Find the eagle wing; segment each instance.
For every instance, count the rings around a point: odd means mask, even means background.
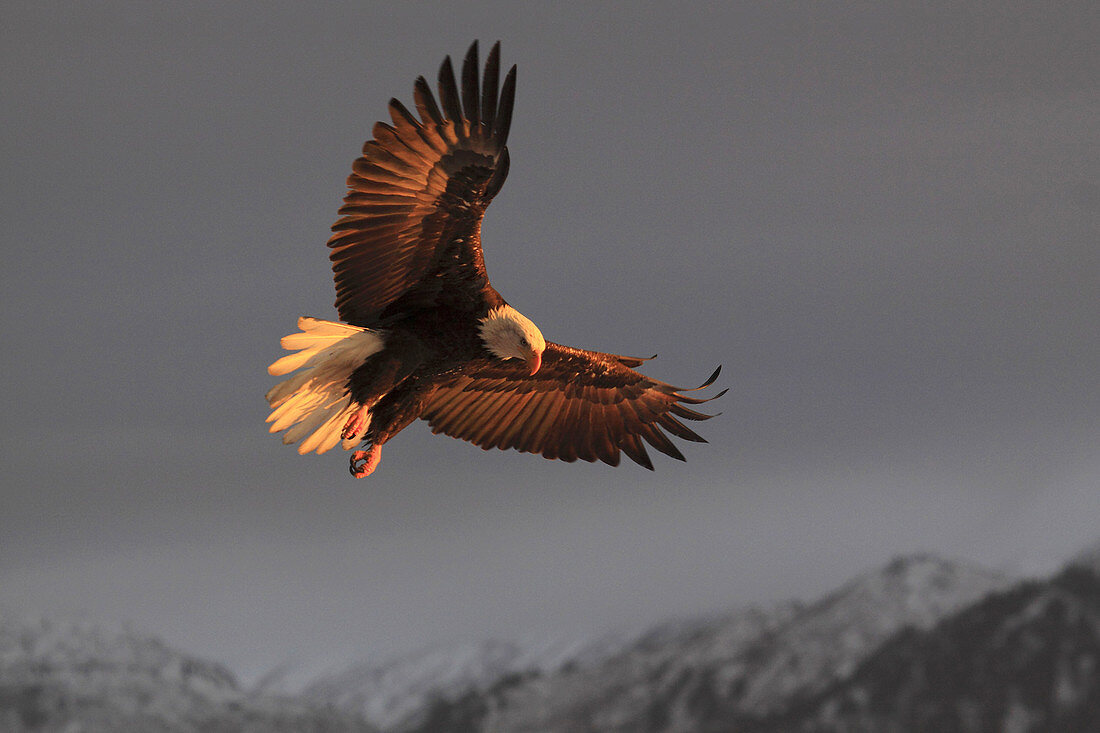
[[[702,420],[712,417],[684,406],[709,401],[680,394],[687,390],[649,378],[629,367],[640,365],[642,359],[584,350],[548,342],[539,372],[531,376],[522,361],[477,360],[461,375],[437,388],[420,416],[428,421],[433,432],[467,440],[485,449],[496,448],[541,454],[548,459],[602,461],[615,467],[619,463],[621,450],[637,463],[649,469],[654,469],[642,441],[672,458],[685,459],[665,432],[689,441],[707,442],[676,418]],[[719,376],[717,371],[698,389],[708,386]]]
[[[499,42],[492,47],[479,90],[477,44],[475,40],[464,60],[460,92],[449,57],[441,65],[438,85],[440,108],[423,76],[415,80],[414,95],[419,121],[396,98],[388,103],[393,125],[377,122],[348,179],[348,191],[329,242],[337,296],[335,304],[342,321],[361,326],[373,326],[388,307],[408,295],[415,301],[418,289],[430,289],[426,279],[440,268],[440,256],[450,243],[462,247],[459,258],[468,274],[457,282],[479,289],[488,286],[480,245],[480,224],[485,210],[506,179],[508,168],[507,140],[514,102],[515,66],[511,68],[499,90]]]

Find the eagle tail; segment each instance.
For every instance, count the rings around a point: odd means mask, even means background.
[[[302,454],[314,451],[320,454],[340,443],[346,451],[361,442],[357,439],[341,440],[341,431],[346,421],[358,406],[352,402],[346,386],[351,373],[365,361],[384,347],[384,337],[380,332],[336,322],[306,317],[298,320],[299,332],[283,337],[281,347],[296,353],[282,357],[268,367],[269,373],[278,377],[301,369],[296,375],[277,384],[267,392],[266,398],[272,410],[267,419],[272,434],[286,429],[282,442],[289,444],[301,441],[297,451]]]

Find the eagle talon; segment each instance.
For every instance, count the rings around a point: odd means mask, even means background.
[[[367,407],[362,407],[349,416],[342,430],[341,435],[341,440],[349,440],[355,438],[361,434],[366,424],[366,419],[368,412]]]
[[[376,446],[372,446],[370,450],[358,450],[353,452],[350,457],[349,471],[354,478],[363,478],[371,474],[377,467],[380,462],[380,447]]]

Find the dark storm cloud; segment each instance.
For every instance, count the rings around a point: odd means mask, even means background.
[[[5,170],[3,304],[8,323],[3,353],[5,430],[0,602],[127,616],[186,643],[255,666],[284,654],[343,648],[351,635],[373,650],[404,648],[428,637],[598,625],[699,607],[809,593],[893,552],[930,547],[990,563],[1045,564],[1093,537],[1097,513],[1100,316],[1097,10],[1088,3],[1028,7],[922,6],[665,7],[643,13],[587,5],[465,8],[330,6],[320,9],[101,5],[10,10],[0,60]],[[654,475],[484,452],[413,427],[391,445],[379,475],[352,483],[340,457],[300,458],[263,432],[265,369],[299,313],[331,317],[332,287],[323,245],[351,160],[390,96],[409,99],[412,80],[475,39],[503,41],[504,62],[520,64],[510,179],[485,220],[486,260],[495,285],[557,341],[627,353],[662,353],[647,372],[682,384],[702,379],[720,361],[730,390],[685,465],[664,462]]]

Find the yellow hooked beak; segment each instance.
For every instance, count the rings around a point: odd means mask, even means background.
[[[531,350],[526,360],[526,363],[529,369],[529,374],[534,375],[538,372],[541,366],[542,356],[541,352]]]

